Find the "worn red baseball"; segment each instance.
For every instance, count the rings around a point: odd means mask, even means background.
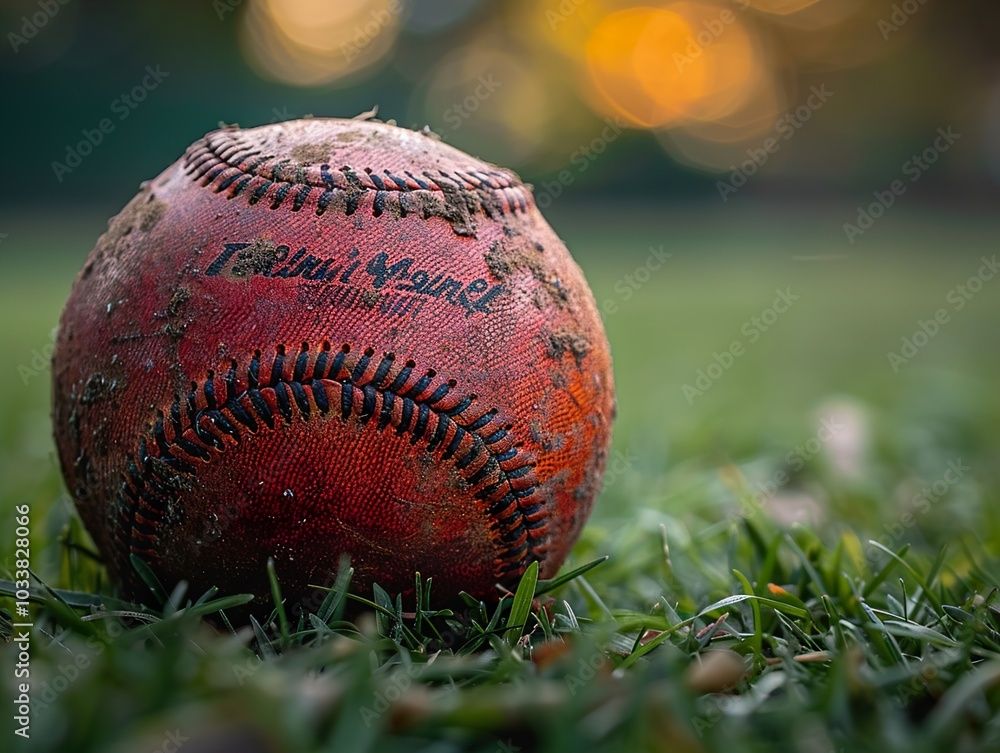
[[[529,188],[514,175],[441,143],[434,135],[366,120],[309,119],[250,129],[225,128],[200,139],[113,218],[78,276],[63,315],[54,360],[54,425],[62,469],[86,526],[127,596],[144,598],[130,555],[141,558],[167,588],[187,579],[196,593],[215,585],[224,593],[251,592],[269,604],[266,561],[273,556],[286,598],[300,604],[312,584],[329,585],[342,554],[351,556],[358,590],[376,582],[392,593],[412,593],[415,571],[434,579],[434,593],[492,598],[538,560],[543,578],[555,575],[587,518],[601,485],[615,404],[609,348],[591,293],[578,267],[536,208]]]

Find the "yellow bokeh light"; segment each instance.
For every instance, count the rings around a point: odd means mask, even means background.
[[[269,18],[280,33],[297,44],[323,51],[328,50],[331,45],[331,32],[334,39],[343,35],[343,31],[359,24],[369,3],[352,0],[331,3],[326,0],[263,0],[262,4]]]
[[[552,103],[542,76],[511,50],[502,37],[484,33],[441,60],[416,94],[415,103],[422,112],[418,117],[424,118],[448,140],[463,148],[476,151],[488,144],[492,158],[501,163],[519,164],[530,159],[543,143],[554,118]]]
[[[294,85],[319,85],[341,81],[385,58],[394,46],[401,24],[401,14],[407,9],[403,0],[339,0],[335,3],[324,0],[251,0],[243,20],[241,43],[248,61],[264,76]]]
[[[569,58],[578,61],[582,58],[586,41],[595,26],[608,14],[623,7],[623,0],[521,0],[517,4],[510,6],[509,12],[512,19],[512,27],[527,43],[539,42]]]

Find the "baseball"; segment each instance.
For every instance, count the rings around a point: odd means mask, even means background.
[[[254,593],[261,608],[271,605],[265,562],[272,556],[287,602],[300,603],[315,585],[329,586],[344,553],[356,569],[353,589],[363,591],[376,582],[392,594],[412,594],[414,571],[433,578],[438,599],[468,593],[493,600],[537,560],[542,578],[554,577],[576,539],[600,490],[615,406],[609,346],[592,296],[581,272],[516,175],[443,144],[433,135],[371,121],[315,118],[250,129],[224,128],[201,138],[111,220],[76,280],[61,320],[54,358],[54,425],[63,476],[111,575],[129,599],[149,599],[129,557],[140,557],[168,589],[184,579],[194,596],[215,585],[224,593]]]

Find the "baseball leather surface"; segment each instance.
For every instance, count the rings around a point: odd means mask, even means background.
[[[310,595],[309,584],[330,585],[341,554],[350,554],[359,592],[377,582],[391,593],[411,593],[414,571],[433,578],[439,599],[465,590],[480,598],[497,598],[497,584],[512,586],[530,562],[539,560],[542,578],[554,576],[581,530],[600,488],[615,407],[609,348],[591,294],[579,269],[534,205],[530,189],[513,174],[444,145],[432,135],[365,120],[310,119],[251,129],[226,128],[209,134],[139,193],[109,224],[76,281],[62,319],[54,362],[54,427],[64,477],[112,576],[132,599],[146,597],[128,555],[143,559],[167,588],[187,579],[195,596],[214,585],[224,593],[253,592],[262,608],[271,604],[265,564],[273,556],[284,594],[293,605]]]

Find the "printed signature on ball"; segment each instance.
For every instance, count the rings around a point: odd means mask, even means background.
[[[366,298],[365,291],[380,291],[391,283],[390,288],[426,298],[441,299],[464,310],[467,317],[480,312],[485,315],[494,313],[489,304],[505,292],[503,285],[490,285],[486,279],[478,278],[467,282],[448,275],[416,267],[416,259],[405,257],[392,262],[388,253],[380,252],[364,258],[357,247],[340,256],[316,256],[303,246],[293,254],[289,245],[258,242],[227,243],[205,271],[207,277],[227,275],[238,278],[260,277],[267,278],[292,279],[342,286],[339,296],[327,297],[326,304],[338,307],[359,302],[372,307],[380,297]],[[403,305],[398,299],[393,312],[402,314],[411,311],[415,317],[422,305]]]

